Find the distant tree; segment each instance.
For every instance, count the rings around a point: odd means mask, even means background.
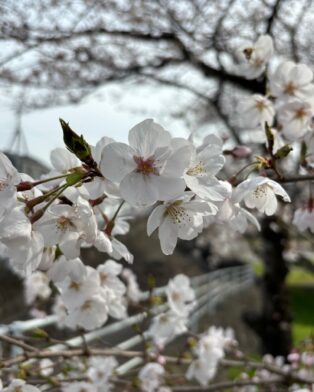
[[[311,0],[179,0],[105,0],[68,0],[60,2],[49,0],[42,2],[32,0],[12,1],[0,1],[0,40],[2,49],[0,55],[0,81],[3,88],[8,88],[15,95],[20,88],[29,87],[29,94],[24,98],[26,106],[33,108],[78,101],[98,88],[112,82],[122,83],[131,79],[171,86],[191,92],[197,121],[220,121],[229,128],[236,142],[240,143],[241,137],[226,114],[236,101],[239,93],[265,92],[265,80],[248,80],[236,73],[234,50],[244,43],[255,40],[258,35],[266,33],[273,35],[277,52],[285,57],[308,63],[313,61],[312,41],[314,4]]]

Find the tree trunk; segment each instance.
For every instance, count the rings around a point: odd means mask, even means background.
[[[265,272],[262,281],[262,290],[263,300],[262,313],[258,314],[253,312],[247,313],[244,317],[246,321],[255,331],[260,336],[262,343],[262,351],[276,356],[280,355],[287,356],[291,350],[292,344],[292,330],[291,326],[292,318],[290,306],[288,289],[285,284],[285,280],[289,270],[283,254],[288,237],[288,233],[281,223],[280,218],[272,217],[264,219],[262,225],[263,257]]]

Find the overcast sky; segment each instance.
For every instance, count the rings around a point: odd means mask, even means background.
[[[129,92],[125,93],[123,88],[114,85],[114,94],[110,91],[104,94],[100,102],[98,97],[92,97],[82,104],[71,106],[56,107],[49,109],[35,111],[22,116],[22,129],[26,137],[30,154],[45,163],[49,163],[49,153],[54,148],[63,146],[62,133],[58,119],[60,117],[67,121],[76,132],[84,135],[89,144],[94,144],[104,135],[112,137],[118,141],[127,141],[128,132],[131,127],[146,118],[153,118],[160,123],[175,136],[188,136],[188,131],[183,121],[165,119],[162,113],[171,103],[172,107],[178,93],[169,88],[161,88],[157,90],[150,88],[136,88],[128,87]],[[15,117],[13,112],[3,105],[0,109],[0,150],[8,150],[15,126]],[[118,99],[112,99],[115,94]]]

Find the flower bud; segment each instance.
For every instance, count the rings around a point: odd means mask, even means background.
[[[240,145],[235,147],[233,148],[235,149],[231,150],[231,155],[236,158],[245,158],[249,157],[252,153],[252,151],[250,147],[244,145]]]
[[[30,218],[30,220],[32,224],[39,220],[44,214],[45,210],[44,209],[40,209],[34,213]]]
[[[30,190],[32,189],[34,185],[29,181],[23,181],[21,182],[17,185],[16,186],[18,192],[22,192],[25,191]]]

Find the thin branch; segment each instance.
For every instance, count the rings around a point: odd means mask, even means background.
[[[227,367],[241,367],[253,369],[265,369],[272,373],[294,382],[305,384],[314,384],[314,378],[300,375],[298,373],[291,371],[287,372],[279,367],[272,365],[258,362],[242,360],[233,360],[225,359],[220,361],[220,365]],[[31,359],[54,358],[72,358],[75,356],[86,356],[87,354],[85,348],[81,348],[77,349],[73,349],[58,351],[53,351],[46,349],[36,352],[27,352],[14,358],[6,360],[0,362],[0,368],[6,368],[26,361]],[[128,351],[117,349],[106,349],[90,348],[88,355],[91,356],[115,356],[125,358],[144,357],[146,353],[137,351]],[[167,363],[178,363],[178,358],[174,357],[164,356]],[[182,359],[179,361],[183,364],[189,364],[193,361],[190,359]]]
[[[188,386],[172,387],[172,392],[209,392],[229,389],[230,388],[249,386],[262,386],[279,384],[283,381],[282,377],[278,377],[265,380],[261,380],[257,381],[253,380],[244,380],[225,382],[221,382],[212,384],[208,386],[203,387],[197,386]]]
[[[276,179],[277,182],[284,183],[290,183],[306,181],[314,181],[314,175],[302,175],[298,176],[293,176],[280,178]]]
[[[21,341],[9,336],[5,335],[0,335],[0,341],[7,343],[11,345],[19,347],[27,351],[35,352],[38,353],[38,349]]]
[[[277,0],[274,4],[272,8],[272,12],[270,16],[266,22],[266,28],[265,32],[266,34],[270,34],[272,30],[273,24],[277,17],[279,12],[281,1],[282,0]]]

